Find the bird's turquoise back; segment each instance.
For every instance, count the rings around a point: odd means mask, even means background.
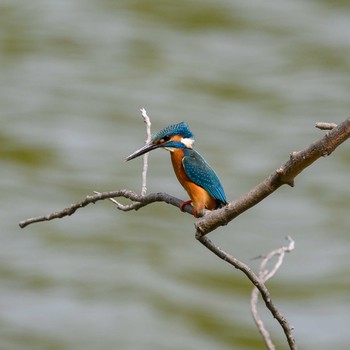
[[[186,173],[190,180],[199,186],[205,189],[219,204],[227,204],[226,197],[223,188],[219,179],[215,172],[199,153],[193,149],[184,149],[184,156],[182,162]]]

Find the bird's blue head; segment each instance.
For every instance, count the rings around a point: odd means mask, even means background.
[[[151,141],[141,148],[130,155],[125,159],[128,161],[157,148],[163,148],[172,151],[179,149],[191,148],[194,141],[194,136],[185,122],[180,122],[180,123],[167,126],[152,137]]]
[[[170,125],[166,127],[157,133],[153,136],[151,142],[154,142],[165,138],[168,139],[177,135],[182,137],[183,138],[188,138],[193,139],[194,135],[193,134],[190,130],[186,122],[181,122],[177,124]]]

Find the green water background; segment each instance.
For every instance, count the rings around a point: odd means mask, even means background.
[[[347,1],[154,1],[13,0],[0,2],[0,115],[1,209],[0,278],[0,347],[7,350],[178,349],[265,349],[249,311],[250,284],[242,274],[228,266],[202,247],[194,238],[194,219],[171,206],[155,204],[137,212],[121,213],[106,201],[90,206],[65,219],[19,229],[18,222],[25,218],[55,211],[81,199],[94,190],[140,189],[141,160],[124,163],[124,158],[143,143],[145,132],[138,109],[145,107],[153,123],[153,131],[182,120],[188,122],[196,137],[196,146],[221,177],[229,201],[241,196],[287,160],[290,152],[302,149],[325,133],[314,128],[316,121],[340,122],[350,114],[350,7]],[[349,325],[350,297],[350,188],[350,146],[347,142],[328,158],[319,160],[297,178],[295,188],[284,187],[226,227],[218,229],[211,237],[220,246],[256,269],[258,262],[254,258],[284,244],[287,234],[296,240],[296,250],[288,255],[278,275],[268,284],[274,301],[295,328],[295,336],[301,349],[348,349],[350,345]],[[184,199],[186,195],[175,179],[167,152],[155,151],[150,157],[148,192],[164,191]],[[287,347],[279,326],[261,305],[260,311],[279,349]]]

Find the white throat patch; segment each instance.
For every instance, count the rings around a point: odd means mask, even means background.
[[[164,147],[164,149],[168,151],[173,152],[177,149],[176,148],[170,147]]]
[[[194,143],[194,139],[190,138],[182,138],[181,141],[187,148],[192,148],[192,144]]]

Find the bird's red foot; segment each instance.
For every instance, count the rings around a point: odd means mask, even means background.
[[[180,205],[180,209],[183,213],[184,211],[184,207],[188,204],[192,203],[192,200],[187,200],[189,201],[185,201]]]

